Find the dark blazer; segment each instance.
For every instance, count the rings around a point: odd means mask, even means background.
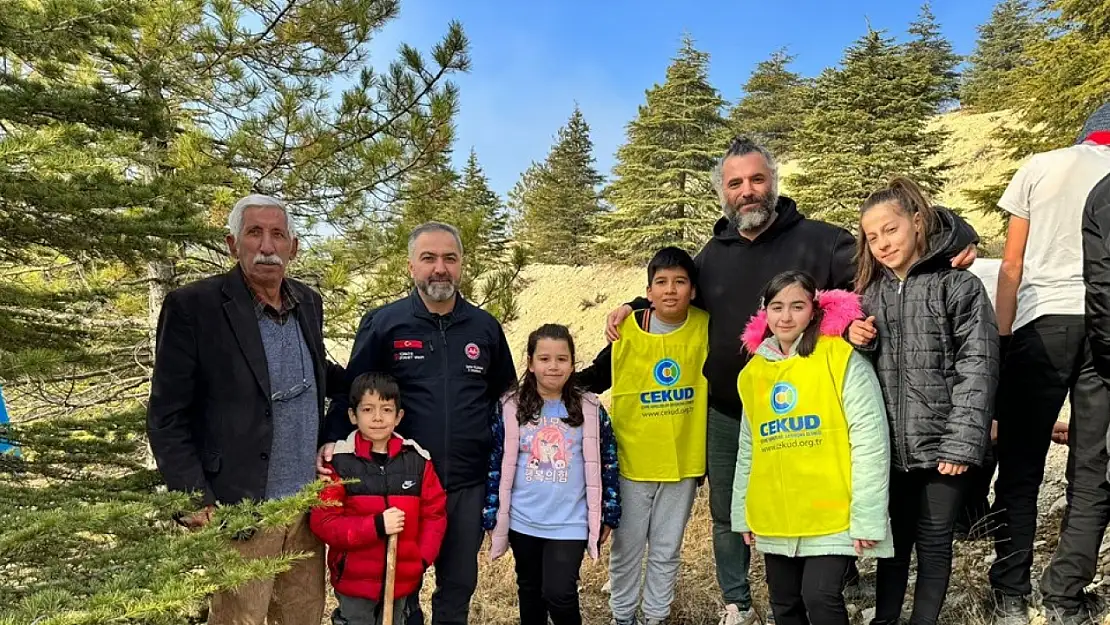
[[[233,503],[246,499],[261,500],[265,495],[272,438],[272,406],[267,364],[255,309],[255,298],[248,288],[239,265],[229,272],[195,282],[170,293],[163,303],[157,329],[156,352],[147,420],[148,437],[160,472],[169,489],[201,494],[204,503]],[[322,332],[322,298],[302,282],[286,278],[289,290],[298,303],[292,314],[299,324],[313,361],[321,428],[327,391],[344,392],[344,369],[326,360]]]

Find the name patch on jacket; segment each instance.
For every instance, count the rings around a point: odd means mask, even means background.
[[[426,357],[423,352],[424,346],[422,340],[410,339],[403,339],[393,341],[394,354],[393,359],[396,361],[422,360]]]

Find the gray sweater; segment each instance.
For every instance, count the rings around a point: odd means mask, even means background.
[[[272,401],[273,436],[270,454],[266,492],[266,499],[276,499],[294,494],[315,479],[315,455],[319,428],[317,391],[312,360],[295,315],[290,315],[282,325],[267,315],[261,315],[258,322],[267,362],[272,394],[280,393],[288,397]]]

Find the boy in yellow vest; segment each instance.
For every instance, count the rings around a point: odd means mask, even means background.
[[[653,306],[627,318],[621,328],[621,339],[606,347],[590,367],[577,374],[576,383],[596,394],[612,388],[611,420],[617,440],[621,474],[622,526],[614,531],[610,561],[611,607],[614,625],[657,625],[669,616],[679,564],[683,535],[700,479],[706,472],[707,381],[702,372],[708,350],[708,313],[692,306],[698,270],[691,256],[681,249],[670,247],[658,251],[648,265],[647,297]],[[647,548],[646,577],[643,582],[642,621],[636,619],[641,587],[641,566]]]

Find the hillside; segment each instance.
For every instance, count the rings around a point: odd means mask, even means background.
[[[518,362],[523,352],[528,332],[549,321],[567,324],[578,342],[578,360],[588,362],[604,344],[603,334],[605,314],[615,306],[643,293],[647,281],[643,268],[608,265],[577,267],[532,265],[525,270],[524,278],[527,286],[520,297],[520,318],[507,326],[506,331]],[[1006,113],[973,114],[962,111],[938,116],[932,123],[949,134],[941,160],[949,163],[948,183],[936,201],[960,211],[971,222],[983,239],[982,255],[986,256],[999,247],[1003,222],[999,214],[988,214],[966,208],[970,205],[963,193],[1000,182],[1019,164],[1007,157],[999,141],[991,136],[994,131],[1010,122]],[[345,362],[349,353],[349,343],[329,341],[329,352],[340,362]],[[795,163],[787,162],[782,165],[780,174],[784,179],[798,170]],[[781,193],[789,195],[789,185],[783,184]]]
[[[970,204],[964,193],[1004,181],[1006,175],[1019,164],[1008,157],[1000,141],[991,135],[999,128],[1012,124],[1010,115],[1006,113],[986,113],[978,114],[959,111],[936,116],[931,124],[931,129],[939,129],[948,134],[944,148],[938,160],[950,166],[945,188],[935,200],[941,204],[961,211],[984,238],[989,241],[1001,235],[1002,219],[996,214],[984,214],[980,211],[967,209]],[[781,164],[781,178],[786,179],[799,171],[798,164],[791,162]],[[786,195],[790,194],[789,184],[784,183],[780,191]],[[884,181],[875,181],[876,186]]]

